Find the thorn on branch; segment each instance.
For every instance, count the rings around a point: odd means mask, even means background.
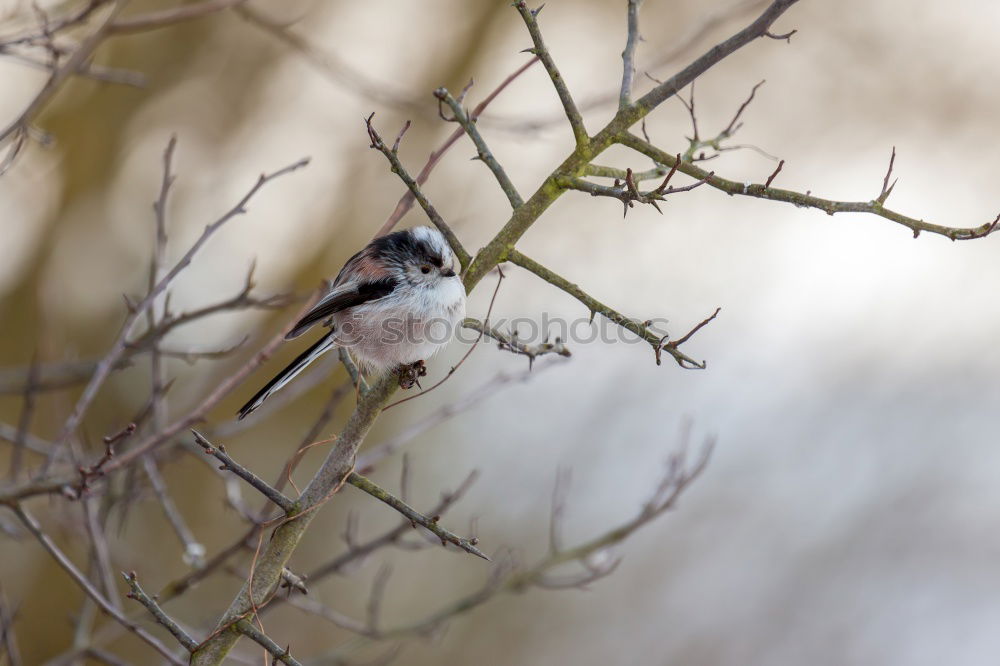
[[[383,146],[382,140],[380,136],[374,128],[372,124],[372,121],[375,115],[374,110],[365,120],[366,128],[370,142],[370,148],[379,149],[381,150]]]
[[[395,140],[391,149],[392,153],[394,154],[398,153],[398,149],[401,141],[404,135],[411,125],[411,121],[407,120],[397,135]]]
[[[457,98],[457,102],[460,104],[463,102],[468,93],[474,85],[474,79],[470,78],[469,82],[464,86]]]
[[[689,101],[685,101],[683,97],[678,94],[677,98],[682,104],[688,112],[692,125],[693,136],[689,139],[692,144],[698,144],[700,140],[695,109],[695,83],[693,80],[690,91]]]
[[[716,308],[712,315],[703,320],[682,337],[674,341],[666,342],[661,341],[661,345],[658,345],[655,352],[657,366],[661,364],[661,349],[675,350],[686,342],[701,329],[715,319],[721,310],[721,308]],[[703,365],[698,367],[704,367]]]
[[[106,454],[109,458],[113,453],[111,447],[115,444],[134,434],[137,428],[136,423],[128,423],[122,430],[115,434],[103,437],[103,441],[108,448]]]
[[[790,44],[790,38],[799,31],[796,29],[794,29],[789,32],[784,34],[774,34],[769,31],[764,32],[764,36],[779,41],[783,40]]]
[[[785,161],[781,160],[778,164],[776,168],[767,179],[764,185],[764,189],[768,189],[773,181],[781,171]]]
[[[737,123],[744,112],[753,100],[756,92],[767,80],[762,80],[754,85],[748,98],[743,102],[730,122],[720,135],[726,137],[732,136],[743,124],[737,125]]]
[[[692,190],[711,181],[715,174],[714,171],[708,173],[701,179],[690,185],[679,187],[666,187],[681,160],[679,154],[664,182],[656,188],[647,192],[641,192],[636,185],[636,174],[630,169],[626,169],[624,181],[617,179],[611,187],[603,186],[578,178],[563,178],[558,183],[563,187],[582,191],[595,196],[602,196],[617,199],[623,203],[625,214],[637,202],[654,206],[658,212],[663,213],[656,202],[665,200],[668,195]]]
[[[74,488],[65,488],[64,493],[72,499],[78,499],[86,494],[90,487],[90,481],[104,475],[104,467],[114,458],[115,452],[114,448],[116,444],[127,438],[136,432],[137,427],[135,423],[129,423],[119,432],[101,438],[105,445],[105,451],[101,458],[91,466],[81,466],[77,468],[80,478],[79,484]]]
[[[896,155],[895,146],[893,146],[888,168],[884,178],[882,188],[880,193],[876,200],[879,205],[884,204],[887,199],[890,195],[895,186],[898,181],[898,177],[890,186],[889,181],[892,175],[893,168]]]
[[[502,351],[508,351],[514,354],[527,356],[529,360],[529,369],[533,366],[533,362],[537,357],[547,354],[554,354],[564,357],[571,357],[572,353],[559,336],[552,342],[545,340],[538,344],[526,344],[519,341],[517,331],[513,330],[509,334],[505,334],[483,322],[468,317],[463,323],[463,327],[476,331],[492,339],[497,342],[497,348]]]
[[[307,575],[297,575],[287,568],[283,568],[281,574],[281,587],[289,589],[289,593],[295,590],[299,591],[304,595],[308,595],[308,590],[305,583],[307,579]]]

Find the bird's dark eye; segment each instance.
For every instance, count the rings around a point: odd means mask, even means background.
[[[427,265],[423,265],[422,267],[421,265],[421,271],[423,274],[427,274],[431,271],[431,267]]]

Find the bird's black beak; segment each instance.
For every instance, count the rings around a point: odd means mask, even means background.
[[[441,273],[442,276],[448,278],[453,277],[456,275],[455,271],[449,268],[450,269],[443,270]]]

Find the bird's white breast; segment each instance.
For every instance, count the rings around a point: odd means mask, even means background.
[[[432,286],[416,286],[406,283],[399,285],[390,295],[334,315],[334,326],[338,333],[338,343],[348,348],[356,360],[371,370],[384,371],[393,369],[398,366],[428,359],[450,342],[465,316],[465,290],[459,278],[448,278]]]

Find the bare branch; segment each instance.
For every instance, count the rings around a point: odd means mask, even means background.
[[[282,648],[249,621],[245,620],[240,620],[234,625],[236,630],[250,638],[263,647],[277,661],[279,661],[287,666],[302,666],[301,662],[292,657],[290,653],[290,647]]]
[[[508,259],[513,263],[527,269],[549,283],[574,297],[589,309],[592,319],[596,314],[600,314],[614,323],[646,340],[652,347],[656,355],[657,364],[659,364],[660,349],[668,352],[683,369],[703,369],[707,366],[704,361],[698,362],[679,351],[676,347],[663,347],[664,336],[653,331],[642,321],[627,317],[596,300],[577,286],[516,250],[511,250],[508,254]]]
[[[505,88],[533,65],[540,61],[536,55],[508,76],[501,84],[488,95],[468,115],[469,120],[475,123],[486,108]],[[437,150],[431,153],[427,161],[414,181],[419,185],[423,185],[427,180],[431,172],[443,156],[458,140],[464,134],[464,129],[460,128],[454,131]],[[376,234],[380,236],[389,233],[412,206],[415,199],[413,192],[408,190],[400,199],[392,213]]]
[[[111,27],[111,34],[119,35],[137,33],[165,27],[203,17],[243,4],[247,0],[202,0],[202,1],[150,12],[116,21]]]
[[[432,533],[441,540],[442,545],[450,543],[469,553],[488,561],[490,559],[476,547],[478,539],[467,539],[460,537],[441,527],[437,522],[438,516],[427,517],[421,514],[399,499],[367,478],[353,471],[347,478],[347,483],[369,494],[392,507],[399,512],[411,522],[413,526],[420,525]]]
[[[16,133],[26,134],[28,126],[61,87],[64,82],[81,68],[102,42],[111,29],[113,23],[126,4],[125,0],[116,0],[98,28],[84,38],[73,52],[58,68],[54,69],[44,86],[13,122],[0,132],[0,143]],[[45,30],[40,37],[45,40]]]
[[[373,580],[367,611],[367,631],[373,635],[378,635],[378,629],[381,612],[381,607],[384,596],[385,588],[392,571],[391,565],[383,564],[379,569]]]
[[[139,584],[135,572],[123,573],[121,574],[131,589],[127,596],[139,602],[146,608],[156,621],[167,629],[188,652],[193,652],[199,644],[193,639],[171,618],[166,614],[153,598],[146,594]]]
[[[879,196],[874,200],[879,204],[884,204],[894,188],[899,179],[893,181],[891,185],[889,183],[892,173],[896,155],[895,146],[893,146],[891,155],[888,167]]]
[[[307,577],[310,581],[318,581],[331,575],[343,572],[349,565],[365,558],[380,548],[399,543],[404,536],[412,531],[413,525],[409,519],[404,519],[400,525],[367,542],[351,546],[349,550],[329,562],[318,567],[309,573]],[[440,500],[429,513],[434,516],[442,515],[452,506],[462,498],[478,477],[478,471],[473,471],[466,478],[454,491],[443,493]]]
[[[774,34],[769,31],[765,33],[765,36],[771,39],[781,41],[783,40],[790,44],[790,38],[799,31],[796,29],[794,29],[789,32],[782,34]]]
[[[784,160],[780,160],[776,168],[767,179],[764,184],[764,189],[769,188],[771,184],[780,172],[785,162]]]
[[[619,108],[624,108],[630,105],[633,82],[635,72],[634,57],[637,44],[641,38],[638,26],[638,11],[642,0],[628,0],[627,17],[627,36],[626,45],[622,53],[623,67],[623,73],[619,97]]]
[[[127,629],[151,646],[170,663],[176,666],[185,666],[185,662],[179,659],[158,639],[130,620],[96,589],[68,558],[42,530],[38,522],[18,504],[12,507],[19,519],[56,561],[59,565],[90,598],[106,613]]]
[[[56,446],[62,445],[76,428],[104,382],[122,357],[126,349],[128,339],[141,314],[148,308],[182,270],[188,266],[196,253],[218,229],[231,219],[246,212],[246,206],[256,193],[266,184],[274,179],[292,172],[307,165],[309,160],[305,158],[269,174],[262,174],[254,185],[234,207],[206,227],[202,234],[188,250],[126,318],[119,335],[112,347],[99,364],[95,372],[55,441]]]
[[[191,429],[196,443],[204,449],[206,453],[219,460],[224,468],[229,470],[241,478],[282,509],[286,514],[291,512],[295,509],[296,503],[265,482],[252,472],[238,463],[227,453],[222,445],[215,446],[201,435],[198,431]]]
[[[37,355],[32,359],[23,395],[23,403],[16,433],[12,441],[14,448],[10,460],[8,475],[9,481],[16,481],[22,468],[24,450],[27,444],[36,402],[39,367]]]
[[[751,42],[766,35],[771,25],[799,0],[774,0],[757,19],[744,29],[712,48],[680,72],[656,87],[637,101],[629,108],[619,112],[614,123],[616,130],[626,130],[650,111],[691,83],[706,71],[729,55]]]
[[[607,551],[674,507],[682,494],[705,469],[712,449],[712,440],[708,440],[699,459],[691,466],[686,465],[683,450],[669,458],[666,472],[650,498],[633,519],[607,530],[595,537],[570,548],[551,549],[545,557],[530,567],[521,567],[508,556],[499,560],[489,578],[481,588],[412,623],[380,631],[378,635],[379,639],[397,639],[409,636],[425,636],[437,630],[450,620],[490,601],[503,592],[518,592],[533,586],[551,589],[579,588],[613,572],[621,560],[607,557]],[[574,562],[584,569],[578,574],[554,575],[554,570]]]
[[[548,74],[559,97],[574,135],[577,147],[589,144],[589,138],[582,117],[570,92],[543,40],[537,21],[537,16],[541,9],[529,10],[524,0],[518,0],[514,5],[525,24],[533,41],[534,47],[528,50],[540,59]]]
[[[754,85],[748,97],[740,106],[728,125],[720,134],[728,138],[734,134],[739,127],[738,123],[742,115],[752,102],[758,89],[766,82],[763,80]]]
[[[479,132],[474,120],[467,115],[460,102],[453,97],[445,87],[435,90],[434,95],[439,101],[448,105],[452,112],[454,121],[459,123],[476,146],[478,159],[485,163],[492,172],[513,208],[517,208],[523,204],[523,200],[514,185],[492,153]]]
[[[526,344],[519,341],[516,330],[507,335],[497,329],[475,319],[467,318],[463,321],[463,327],[479,332],[496,341],[498,349],[509,351],[514,354],[523,355],[529,358],[529,370],[533,365],[534,359],[540,356],[548,354],[554,354],[564,357],[572,356],[571,352],[558,336],[553,342],[544,341],[537,344]]]
[[[173,500],[169,494],[164,480],[153,454],[152,453],[142,458],[143,468],[153,488],[154,493],[167,519],[184,548],[183,558],[186,563],[195,568],[199,568],[204,564],[205,547],[194,536]]]
[[[708,185],[732,195],[746,196],[790,203],[798,207],[819,209],[830,215],[850,212],[871,214],[890,220],[910,229],[916,238],[922,232],[938,234],[953,240],[968,240],[981,238],[990,234],[997,228],[992,222],[971,228],[952,227],[934,224],[906,216],[886,208],[876,201],[858,202],[833,201],[793,191],[767,187],[762,184],[738,183],[715,175],[708,181]],[[656,162],[673,166],[676,162],[675,157],[632,134],[626,134],[620,139],[620,143],[652,158]],[[690,163],[678,164],[678,170],[694,178],[704,178],[709,173]]]
[[[559,185],[565,188],[584,192],[594,196],[614,198],[622,202],[625,213],[637,203],[652,205],[656,210],[663,214],[656,202],[665,200],[668,195],[689,191],[701,186],[707,182],[714,176],[714,172],[710,172],[703,178],[690,185],[678,187],[667,187],[676,170],[671,168],[661,186],[646,192],[639,191],[631,169],[627,169],[622,182],[616,181],[615,185],[608,187],[578,178],[562,178],[557,181]]]

